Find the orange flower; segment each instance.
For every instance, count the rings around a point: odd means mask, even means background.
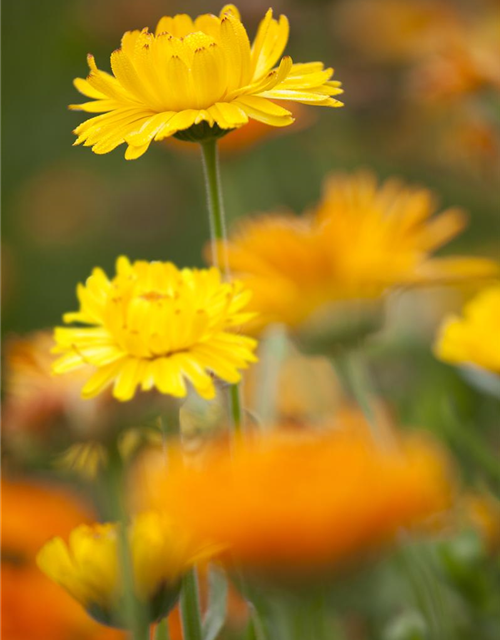
[[[5,640],[65,640],[69,638],[81,640],[124,640],[124,634],[106,629],[96,623],[66,594],[41,573],[36,566],[34,558],[41,545],[55,535],[67,535],[74,526],[92,518],[87,509],[70,495],[61,491],[28,483],[15,483],[2,480],[2,601],[1,637]]]
[[[470,493],[465,496],[463,500],[463,505],[465,521],[473,526],[482,538],[488,550],[492,553],[496,553],[500,548],[500,501],[491,494],[476,494]]]
[[[80,389],[92,367],[74,372],[63,377],[57,377],[52,374],[51,368],[55,358],[51,353],[55,343],[50,332],[41,331],[27,336],[28,337],[11,339],[6,348],[4,426],[6,434],[11,437],[29,434],[46,434],[57,424],[66,424],[77,429],[82,427],[87,436],[91,430],[97,432],[102,421],[105,398],[83,401],[80,397]]]
[[[347,0],[340,3],[335,14],[337,31],[341,39],[368,58],[386,62],[401,62],[418,58],[433,51],[443,34],[443,29],[452,27],[456,19],[453,9],[445,3],[434,0],[369,0]]]
[[[449,474],[442,456],[429,444],[416,440],[408,440],[398,449],[380,450],[360,431],[335,431],[319,436],[301,434],[293,436],[280,432],[246,442],[240,441],[231,448],[222,445],[210,447],[198,465],[187,465],[178,454],[169,457],[169,473],[164,475],[156,470],[146,474],[145,499],[168,510],[191,534],[224,546],[226,562],[239,564],[252,571],[273,576],[301,576],[327,572],[378,549],[392,541],[400,528],[409,527],[446,508],[451,496]]]
[[[488,89],[498,92],[500,88],[500,14],[497,10],[491,13],[479,11],[472,19],[464,14],[456,24],[442,31],[440,40],[432,54],[424,58],[415,68],[413,82],[415,93],[428,99],[438,101],[442,100],[445,105],[449,105],[450,100]]]
[[[379,183],[374,175],[368,172],[359,172],[352,175],[333,175],[327,182],[323,199],[312,213],[301,218],[290,215],[271,215],[244,221],[230,239],[228,249],[230,267],[234,273],[253,293],[249,308],[259,314],[254,324],[259,328],[275,321],[298,329],[328,311],[328,325],[346,321],[347,314],[356,315],[358,301],[370,302],[379,299],[389,291],[409,286],[427,285],[488,277],[496,273],[497,267],[491,260],[469,257],[435,258],[432,254],[458,234],[465,227],[465,217],[458,209],[449,209],[434,217],[436,203],[432,193],[425,189],[408,186],[394,179]],[[353,302],[353,308],[339,308],[339,302]]]

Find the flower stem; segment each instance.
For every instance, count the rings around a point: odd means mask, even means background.
[[[149,628],[147,611],[135,595],[133,568],[130,545],[127,531],[128,521],[126,510],[123,503],[124,491],[124,472],[122,460],[115,441],[109,448],[109,464],[107,480],[109,501],[108,508],[110,519],[118,523],[118,553],[124,587],[123,622],[131,632],[133,640],[149,640]]]
[[[373,389],[367,368],[363,360],[361,352],[350,349],[336,354],[334,361],[334,365],[341,381],[346,391],[358,405],[370,427],[374,440],[378,445],[386,447],[391,445],[390,430],[384,422],[375,404],[376,395]]]
[[[200,607],[198,587],[197,571],[193,569],[185,575],[183,582],[180,601],[183,633],[183,640],[202,640],[202,629]]]
[[[204,170],[209,213],[210,231],[212,251],[212,260],[214,265],[218,267],[226,278],[230,276],[228,259],[227,254],[227,240],[225,214],[224,210],[217,141],[216,139],[208,139],[200,144],[202,152]],[[222,251],[218,248],[222,245]]]
[[[156,628],[155,635],[155,640],[170,640],[170,636],[168,622],[168,617],[166,617],[159,622]]]
[[[202,154],[209,213],[212,259],[213,264],[219,268],[224,278],[229,279],[230,273],[227,246],[226,224],[220,175],[219,155],[216,138],[212,138],[200,143]],[[231,385],[229,392],[230,411],[235,433],[241,432],[243,414],[239,386]]]

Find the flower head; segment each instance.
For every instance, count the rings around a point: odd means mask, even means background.
[[[262,21],[252,46],[236,6],[226,5],[218,17],[207,13],[193,20],[185,14],[161,18],[154,34],[146,30],[125,32],[120,48],[111,55],[112,75],[98,69],[92,55],[88,56],[90,73],[86,80],[79,78],[75,80],[75,87],[92,101],[70,107],[93,113],[104,113],[85,122],[74,130],[78,137],[76,144],[83,144],[99,154],[108,153],[122,143],[127,143],[126,159],[135,159],[145,153],[153,139],[160,140],[197,126],[201,127],[203,135],[214,136],[245,125],[251,118],[273,126],[286,126],[294,122],[291,112],[276,104],[273,100],[283,100],[323,106],[342,106],[332,96],[341,93],[340,83],[332,80],[333,70],[318,62],[294,65],[288,56],[281,57],[288,39],[289,27],[285,15],[275,20],[270,9]]]
[[[475,365],[494,373],[500,374],[500,344],[499,340],[500,328],[500,284],[496,284],[483,290],[465,306],[463,317],[452,316],[446,319],[441,328],[435,348],[436,355],[441,359],[452,364],[463,365]]]
[[[257,572],[289,574],[330,570],[390,542],[400,528],[409,526],[445,508],[450,496],[449,480],[442,456],[429,444],[418,441],[407,442],[399,449],[380,451],[362,431],[340,430],[321,435],[277,433],[251,441],[239,442],[232,447],[214,446],[196,466],[170,455],[167,475],[153,471],[145,484],[145,495],[157,506],[167,508],[185,530],[201,540],[208,539],[221,546],[229,563],[237,563]]]
[[[70,533],[68,545],[60,538],[54,538],[41,549],[37,557],[38,566],[46,575],[61,586],[99,621],[118,626],[120,622],[119,612],[123,602],[124,590],[119,551],[119,524],[107,524],[80,525]],[[191,541],[172,526],[169,520],[154,511],[138,515],[127,531],[133,568],[134,589],[138,600],[150,606],[151,620],[164,617],[176,603],[182,577],[189,568],[209,555],[208,548],[195,547]]]
[[[39,571],[35,561],[36,552],[54,535],[66,536],[80,522],[92,520],[92,513],[71,494],[53,487],[27,482],[14,482],[4,478],[1,483],[2,497],[1,548],[2,554],[1,571],[2,577],[1,604],[2,611],[1,628],[1,637],[6,639],[53,640],[66,640],[71,637],[86,640],[123,640],[122,636],[112,629],[107,630],[87,616],[71,598]]]
[[[253,291],[252,308],[260,313],[256,322],[261,326],[273,322],[281,322],[293,326],[299,325],[325,306],[344,301],[377,298],[393,288],[487,276],[497,271],[494,262],[485,259],[456,257],[436,259],[431,257],[432,252],[455,236],[464,226],[464,215],[456,209],[450,209],[431,219],[436,207],[432,195],[425,189],[408,187],[393,179],[379,185],[373,175],[361,172],[352,176],[333,176],[327,183],[323,199],[312,214],[302,218],[288,215],[270,215],[244,222],[229,241],[229,263],[234,273]]]
[[[113,396],[122,401],[132,399],[139,384],[144,391],[155,388],[162,393],[182,398],[187,394],[186,381],[190,382],[203,398],[213,398],[216,390],[210,372],[231,384],[240,381],[240,371],[254,361],[255,340],[236,333],[237,328],[253,316],[242,311],[252,294],[239,282],[223,283],[218,269],[200,270],[178,269],[171,263],[137,261],[132,265],[126,257],[117,260],[117,275],[111,280],[97,267],[84,285],[79,285],[77,290],[81,311],[65,314],[64,319],[66,323],[77,322],[91,326],[80,328],[55,328],[56,352],[63,355],[53,364],[55,373],[64,373],[90,364],[96,369],[81,391],[84,397],[92,397],[114,383]]]

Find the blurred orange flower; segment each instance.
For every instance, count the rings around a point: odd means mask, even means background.
[[[465,519],[476,529],[483,539],[489,551],[496,552],[500,549],[500,501],[491,494],[485,493],[481,494],[469,494],[464,497],[462,505],[465,513]]]
[[[105,396],[89,401],[83,401],[80,396],[81,387],[92,368],[77,370],[63,377],[54,376],[51,370],[55,357],[50,353],[55,344],[50,332],[41,331],[22,338],[12,338],[7,344],[4,377],[5,400],[4,409],[4,433],[11,438],[20,438],[24,435],[46,435],[58,425],[68,426],[75,432],[87,436],[98,431],[103,420],[103,410],[107,400]]]
[[[360,558],[388,544],[401,528],[413,525],[445,509],[449,503],[451,494],[449,469],[441,453],[428,443],[414,439],[405,441],[400,448],[382,451],[376,447],[363,431],[339,430],[321,436],[288,434],[279,431],[269,436],[235,443],[233,447],[212,445],[198,464],[187,464],[180,455],[170,455],[168,471],[151,465],[144,479],[144,499],[168,510],[191,534],[224,546],[227,550],[224,555],[227,562],[241,564],[252,572],[273,576],[291,577],[329,573],[349,562]]]
[[[394,288],[480,278],[494,274],[498,268],[491,260],[468,257],[433,258],[432,253],[459,233],[466,224],[462,211],[450,208],[432,219],[436,206],[434,196],[425,189],[406,186],[393,178],[380,185],[371,173],[359,172],[351,176],[333,175],[327,182],[323,199],[312,214],[301,218],[290,215],[270,215],[244,221],[230,239],[228,250],[230,266],[236,276],[254,292],[248,308],[258,313],[255,326],[259,328],[272,322],[279,322],[296,327],[330,305],[343,301],[374,300]]]
[[[410,83],[414,89],[413,99],[446,101],[488,88],[498,91],[500,87],[500,14],[497,3],[478,3],[467,9],[467,3],[458,3],[446,0],[350,0],[341,4],[335,13],[337,29],[341,37],[365,56],[377,62],[411,64]]]
[[[459,14],[456,23],[449,24],[439,33],[440,37],[434,50],[417,64],[413,73],[412,82],[415,94],[428,100],[449,102],[450,100],[487,89],[500,91],[500,13],[497,8],[490,12],[480,11],[471,16]]]
[[[65,640],[69,638],[81,640],[124,640],[124,634],[106,629],[91,620],[71,598],[42,574],[35,565],[35,555],[42,544],[55,535],[67,535],[75,525],[91,519],[91,515],[86,507],[71,495],[60,490],[26,482],[14,482],[2,480],[2,592],[1,596],[2,612],[1,628],[3,640]]]
[[[347,0],[339,4],[335,12],[336,29],[340,37],[367,57],[383,62],[405,62],[422,56],[434,50],[445,27],[454,24],[456,17],[452,7],[445,2],[433,0],[406,0],[402,2],[398,0]]]

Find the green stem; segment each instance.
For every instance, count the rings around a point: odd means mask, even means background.
[[[230,273],[227,246],[226,224],[220,175],[220,169],[217,142],[216,138],[212,138],[200,143],[202,154],[208,203],[212,256],[212,263],[218,267],[225,278],[230,279]],[[229,392],[230,411],[235,432],[241,432],[243,414],[239,388],[235,385],[231,385]]]
[[[212,251],[212,258],[213,264],[219,268],[225,277],[229,277],[230,273],[227,254],[227,240],[225,214],[224,210],[217,141],[214,137],[201,143],[204,170],[209,213],[210,231]],[[218,250],[221,243],[222,245],[222,251]]]
[[[118,554],[121,568],[124,587],[123,616],[123,622],[131,632],[134,640],[149,640],[149,628],[147,612],[135,595],[133,568],[127,529],[128,525],[127,513],[123,504],[124,482],[124,477],[122,461],[116,445],[109,448],[109,468],[108,483],[109,501],[108,510],[112,520],[118,523]]]
[[[194,568],[185,575],[183,582],[180,601],[183,633],[183,640],[202,640],[202,628],[199,597],[197,573]]]
[[[337,372],[346,391],[354,400],[360,408],[370,426],[374,439],[379,445],[387,446],[390,442],[390,432],[386,425],[382,423],[380,414],[379,416],[374,405],[374,400],[376,396],[366,367],[359,352],[358,353],[351,349],[337,353],[334,362]]]
[[[168,622],[168,616],[158,623],[155,634],[155,640],[170,640],[170,636]]]

